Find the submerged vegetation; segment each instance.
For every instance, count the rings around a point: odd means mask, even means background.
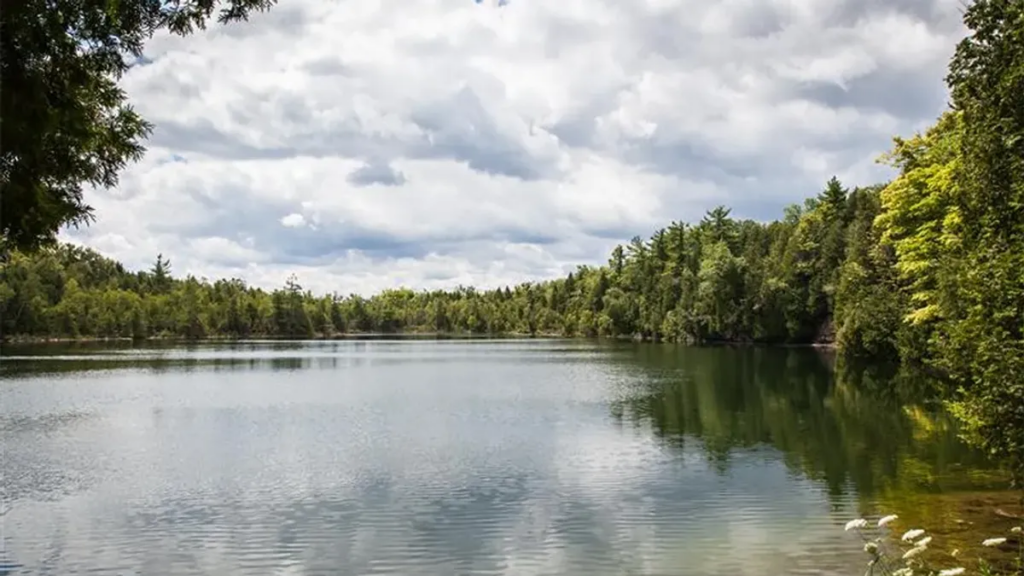
[[[936,537],[920,527],[907,529],[899,539],[892,538],[890,532],[899,519],[898,515],[888,515],[881,518],[872,526],[863,518],[851,520],[845,526],[846,531],[856,531],[864,542],[864,551],[869,557],[866,575],[904,576],[946,576],[1006,574],[1019,575],[1024,573],[1024,537],[1021,526],[1014,526],[1006,531],[1005,535],[986,538],[980,541],[976,547],[994,549],[1003,553],[970,559],[967,552],[958,548],[950,550],[942,548]]]

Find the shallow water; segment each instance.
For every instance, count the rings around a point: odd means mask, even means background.
[[[215,343],[192,346],[81,346],[5,347],[0,368],[0,432],[3,436],[0,574],[504,574],[671,575],[862,574],[865,560],[856,541],[841,528],[847,519],[871,507],[879,494],[973,488],[965,472],[985,467],[983,461],[959,444],[946,418],[886,396],[869,374],[837,379],[828,359],[811,350],[706,348],[562,341],[371,341]]]

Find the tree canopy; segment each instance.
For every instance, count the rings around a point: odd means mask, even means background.
[[[697,224],[674,222],[645,239],[638,237],[612,251],[606,266],[581,266],[564,278],[486,290],[463,288],[445,291],[387,290],[375,296],[313,295],[292,278],[283,289],[268,291],[250,287],[239,279],[206,281],[191,277],[175,278],[170,260],[158,254],[151,269],[135,272],[91,250],[64,244],[29,252],[14,252],[0,281],[0,332],[7,335],[117,337],[179,336],[329,336],[350,332],[461,332],[481,334],[533,334],[625,337],[686,342],[746,341],[806,343],[832,339],[834,322],[841,338],[851,339],[852,326],[836,309],[857,311],[847,300],[863,302],[859,287],[838,288],[844,266],[870,258],[879,234],[870,224],[881,210],[880,186],[848,190],[836,180],[830,181],[814,206],[795,219],[768,223],[734,219],[725,207],[714,208]],[[895,356],[895,342],[878,341],[870,354]],[[881,265],[864,261],[865,269]],[[851,254],[845,246],[859,247]]]
[[[222,24],[247,18],[250,12],[268,9],[276,0],[131,0],[2,0],[0,7],[0,225],[0,239],[12,247],[33,248],[53,242],[61,226],[88,223],[93,217],[92,209],[82,199],[85,186],[116,187],[120,170],[144,153],[143,142],[153,128],[130,105],[117,80],[142,56],[144,42],[161,28],[182,36],[203,28],[211,18]]]
[[[952,230],[937,257],[935,304],[936,323],[929,357],[934,365],[950,377],[956,408],[982,443],[995,453],[1013,455],[1017,472],[1024,476],[1024,3],[1017,0],[978,0],[968,8],[963,19],[972,33],[957,45],[947,78],[955,111],[963,116],[958,157],[953,171],[950,216]]]

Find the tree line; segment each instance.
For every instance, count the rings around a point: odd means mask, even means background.
[[[564,278],[487,290],[462,287],[453,290],[419,291],[403,288],[386,290],[373,296],[312,294],[291,277],[284,287],[269,291],[249,286],[241,279],[207,281],[193,277],[174,278],[170,261],[159,255],[150,270],[132,271],[88,248],[64,244],[28,252],[12,251],[0,280],[0,330],[5,336],[146,338],[153,337],[328,337],[349,333],[398,333],[407,332],[614,337],[695,343],[727,341],[807,343],[840,339],[843,346],[867,355],[897,357],[898,309],[885,320],[877,313],[889,301],[877,303],[878,310],[862,314],[871,292],[888,299],[888,289],[851,270],[872,249],[881,247],[873,222],[880,212],[883,186],[848,190],[834,177],[818,196],[788,208],[784,219],[769,223],[733,219],[723,206],[710,211],[697,223],[674,222],[646,239],[637,237],[613,250],[605,266],[581,266]]]

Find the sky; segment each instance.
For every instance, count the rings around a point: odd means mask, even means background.
[[[906,136],[929,125],[948,105],[943,77],[956,43],[964,34],[960,0],[502,0],[280,0],[278,5],[244,23],[216,26],[187,38],[158,34],[146,47],[145,58],[121,79],[134,107],[156,126],[144,159],[124,170],[118,188],[86,190],[98,220],[86,228],[64,231],[63,239],[91,247],[133,269],[149,268],[159,252],[171,260],[174,275],[241,278],[263,288],[279,287],[291,275],[316,292],[369,294],[399,285],[424,290],[469,285],[488,288],[561,276],[582,264],[604,264],[612,247],[636,235],[645,237],[673,220],[695,222],[716,205],[731,207],[734,218],[776,220],[785,206],[818,193],[833,174],[850,187],[885,181],[892,172],[875,161],[897,134]]]

